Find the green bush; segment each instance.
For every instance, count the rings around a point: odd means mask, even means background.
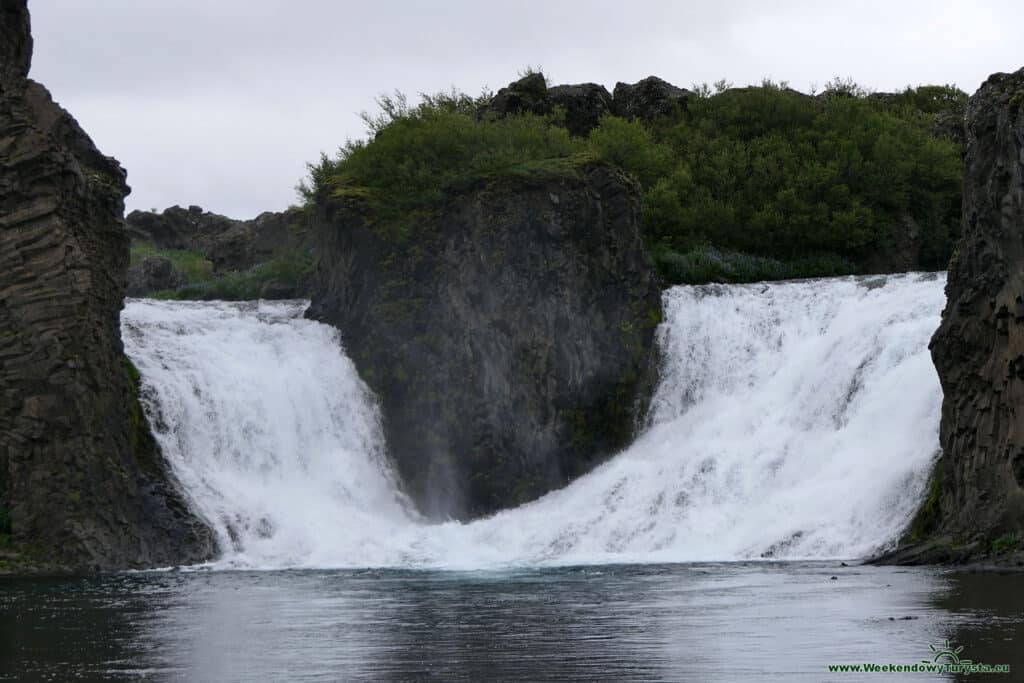
[[[179,290],[168,290],[154,294],[153,298],[165,300],[216,300],[237,301],[258,299],[265,285],[271,282],[278,282],[296,288],[300,286],[309,272],[313,262],[310,254],[303,252],[294,252],[281,255],[269,261],[259,264],[248,270],[229,273],[197,281],[191,281]]]
[[[854,265],[835,255],[825,254],[785,261],[706,246],[701,246],[684,253],[661,251],[655,253],[654,260],[663,279],[676,284],[700,284],[709,282],[746,283],[762,281],[849,275],[857,272]]]
[[[131,249],[131,265],[135,267],[145,256],[159,255],[167,258],[185,274],[187,283],[177,290],[167,290],[152,294],[152,298],[163,300],[250,300],[258,298],[265,285],[271,282],[277,282],[294,287],[300,287],[311,268],[313,260],[308,252],[298,251],[282,254],[266,262],[257,265],[248,270],[214,275],[213,265],[200,251],[159,249],[148,243],[134,243]]]
[[[158,249],[153,244],[145,242],[136,242],[132,244],[130,255],[130,267],[138,265],[145,256],[160,255],[170,260],[174,267],[183,272],[189,282],[198,282],[208,280],[213,276],[213,264],[199,251],[167,249]]]
[[[944,269],[959,234],[961,154],[957,144],[932,132],[937,114],[963,105],[966,95],[952,86],[924,86],[885,96],[874,96],[849,79],[835,79],[818,98],[766,81],[756,87],[729,89],[724,81],[691,97],[687,109],[646,123],[605,116],[585,140],[568,136],[562,111],[546,116],[526,114],[498,119],[481,113],[485,100],[453,92],[425,97],[413,107],[401,95],[381,98],[379,115],[364,115],[371,136],[366,140],[347,142],[333,159],[324,155],[297,189],[308,204],[343,197],[361,200],[386,222],[436,204],[475,183],[507,177],[545,178],[574,175],[582,165],[597,161],[615,164],[641,183],[644,236],[670,283],[712,278],[797,277],[854,272],[902,242],[908,229],[920,235],[918,259],[925,268]]]
[[[650,242],[683,252],[701,243],[789,261],[829,252],[853,263],[861,263],[879,252],[892,248],[893,235],[908,219],[918,226],[922,239],[919,257],[925,267],[940,268],[946,264],[959,230],[960,172],[959,148],[953,142],[935,137],[923,121],[913,121],[877,107],[865,97],[848,96],[818,99],[770,86],[731,91],[693,101],[688,116],[651,126],[656,145],[671,144],[676,161],[675,170],[645,184],[645,226]],[[632,167],[624,166],[640,178],[645,171],[644,165]]]
[[[992,553],[998,555],[1010,553],[1017,549],[1020,545],[1020,538],[1014,534],[1005,534],[991,541],[990,549]]]
[[[544,177],[569,175],[584,160],[585,143],[570,136],[565,129],[554,125],[548,118],[530,114],[499,119],[477,120],[476,110],[481,103],[464,95],[453,93],[428,97],[417,107],[409,107],[401,96],[380,99],[383,114],[375,118],[363,115],[373,136],[371,141],[349,141],[340,149],[335,159],[323,155],[318,163],[309,165],[309,178],[298,186],[299,193],[308,201],[333,197],[351,197],[370,201],[382,214],[393,215],[442,201],[451,193],[485,180],[506,177]]]

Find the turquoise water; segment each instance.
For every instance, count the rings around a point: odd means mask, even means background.
[[[671,565],[631,565],[469,572],[386,570],[236,572],[204,571],[126,574],[74,579],[4,579],[0,584],[0,676],[5,680],[299,681],[371,680],[508,681],[789,681],[936,680],[931,675],[829,673],[829,663],[914,664],[933,655],[928,646],[948,639],[974,661],[1012,665],[1011,676],[969,677],[973,680],[1021,680],[1024,664],[1024,577],[1020,575],[959,575],[928,568],[843,567],[837,562]]]

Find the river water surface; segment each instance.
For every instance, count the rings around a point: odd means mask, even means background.
[[[937,570],[844,566],[839,558],[866,557],[892,546],[911,522],[937,459],[941,389],[927,349],[945,302],[941,274],[906,275],[751,285],[675,287],[664,293],[665,319],[657,331],[662,365],[649,423],[633,445],[586,476],[534,502],[470,523],[423,519],[405,495],[388,461],[376,402],[344,351],[338,331],[302,318],[307,302],[198,303],[131,301],[122,318],[125,349],[143,375],[141,397],[159,443],[189,502],[214,532],[221,554],[207,566],[188,570],[57,580],[0,579],[0,678],[11,680],[299,681],[373,680],[782,681],[923,680],[936,674],[833,671],[829,666],[915,666],[946,647],[962,660],[1012,667],[1000,680],[1024,680],[1024,575],[957,575]]]
[[[970,680],[1024,680],[1024,575],[955,574],[933,569],[857,567],[828,562],[665,565],[619,565],[469,572],[406,570],[197,571],[130,574],[63,580],[5,579],[0,584],[0,671],[4,680],[292,681],[407,680],[470,681],[767,681],[956,680],[951,675],[829,672],[829,664],[913,664],[934,658],[929,645],[963,647],[959,657],[977,662],[1012,665],[1010,675],[970,676]]]

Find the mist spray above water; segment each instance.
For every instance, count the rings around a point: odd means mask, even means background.
[[[465,568],[540,564],[861,557],[893,541],[916,511],[937,453],[941,390],[926,347],[944,306],[943,276],[911,274],[859,280],[850,278],[789,283],[676,287],[665,292],[665,321],[658,332],[664,367],[652,406],[651,425],[631,447],[585,477],[530,504],[472,523],[429,524],[420,519],[403,495],[387,463],[375,401],[344,354],[335,330],[301,318],[303,304],[129,302],[123,317],[126,350],[143,374],[145,406],[158,440],[193,505],[217,532],[224,554],[217,566],[259,567],[424,566]]]

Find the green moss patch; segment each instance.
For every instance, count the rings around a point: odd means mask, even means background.
[[[911,540],[916,542],[921,541],[928,537],[937,527],[941,516],[942,476],[942,461],[940,460],[936,465],[932,475],[926,499],[918,511],[911,525],[911,530],[910,534]]]

